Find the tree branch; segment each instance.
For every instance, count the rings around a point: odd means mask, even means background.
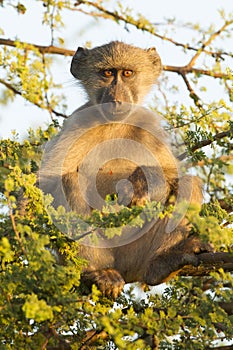
[[[184,276],[202,276],[209,275],[209,273],[216,270],[216,269],[223,268],[224,271],[229,271],[227,272],[233,271],[233,255],[232,253],[222,252],[217,252],[215,253],[210,252],[206,253],[202,253],[197,255],[197,257],[198,261],[197,266],[187,265],[182,268],[179,272],[178,274]]]
[[[20,96],[24,98],[24,97],[21,91],[17,90],[14,86],[1,79],[0,80],[0,84],[4,85],[6,87],[10,90],[15,94]],[[49,112],[54,114],[58,117],[59,117],[68,118],[66,117],[68,116],[63,113],[57,112],[56,110],[52,109],[49,103],[48,99],[46,99],[47,101],[47,108],[46,108]],[[39,103],[28,101],[30,100],[26,100],[38,107],[42,109],[44,109]]]
[[[212,41],[224,31],[227,27],[233,23],[233,19],[232,21],[226,21],[223,25],[219,30],[215,32],[210,35],[209,39],[203,43],[201,47],[197,52],[192,58],[188,64],[187,66],[189,67],[193,67],[196,61],[201,54],[207,46],[209,46]]]
[[[228,315],[232,315],[233,313],[233,300],[230,302],[221,302],[217,303],[219,304],[221,308],[223,308]]]
[[[170,38],[156,33],[154,25],[142,24],[140,18],[136,20],[130,16],[125,16],[115,11],[113,12],[106,9],[98,3],[85,0],[75,2],[74,7],[65,6],[70,9],[82,12],[84,10],[77,7],[80,5],[87,5],[96,8],[106,18],[122,21],[127,24],[131,24],[140,29],[148,32],[162,40],[168,41],[177,46],[180,46],[186,49],[195,50],[196,54],[192,58],[188,64],[184,66],[175,66],[163,65],[163,71],[174,72],[181,75],[184,81],[192,99],[193,99],[195,104],[199,107],[201,106],[200,98],[194,91],[189,82],[186,76],[187,74],[191,73],[199,75],[204,75],[222,79],[229,79],[229,75],[221,72],[216,72],[209,70],[193,67],[198,57],[204,52],[213,56],[214,56],[214,52],[206,52],[205,48],[224,31],[227,27],[233,23],[233,20],[225,22],[220,29],[213,33],[198,49],[182,43],[177,42]],[[32,44],[23,42],[18,42],[28,50],[32,49],[34,46],[42,54],[56,54],[66,56],[73,56],[75,51],[57,47],[53,45],[45,46]],[[15,47],[17,42],[9,39],[0,38],[0,45]],[[21,93],[2,80],[0,82],[17,94]],[[57,112],[48,107],[48,110],[58,116],[66,117],[65,115]],[[85,12],[88,15],[97,16],[97,14]]]
[[[219,204],[223,210],[224,209],[227,213],[229,213],[233,211],[233,198],[229,200],[228,201],[225,197],[225,199],[220,199],[218,200]]]
[[[112,20],[118,21],[122,21],[127,24],[133,25],[137,28],[149,33],[157,37],[162,40],[167,41],[173,44],[178,47],[181,47],[186,50],[192,50],[197,52],[198,55],[200,48],[196,48],[188,44],[184,44],[176,41],[171,38],[159,34],[155,32],[155,25],[142,24],[140,19],[136,20],[129,15],[125,16],[120,14],[116,11],[113,12],[104,8],[99,2],[94,2],[86,0],[77,0],[73,7],[67,6],[68,9],[75,10],[86,14],[91,16],[108,18]],[[215,39],[225,28],[227,26],[232,25],[233,21],[226,21],[223,26],[224,28],[212,34],[206,43],[204,47],[202,45],[201,50],[205,53],[214,57],[220,57],[223,55],[231,56],[233,55],[225,52],[216,52],[216,53],[209,51],[205,50],[205,47],[209,45],[209,43]],[[87,12],[77,7],[81,5],[87,5],[96,9],[101,13]]]
[[[228,75],[224,73],[215,72],[211,70],[207,70],[200,68],[189,67],[188,65],[184,66],[176,66],[164,65],[163,68],[164,71],[172,72],[177,73],[181,75],[185,75],[191,73],[200,74],[210,76],[214,78],[220,78],[229,79]],[[48,46],[43,46],[25,42],[20,42],[18,43],[25,46],[27,50],[32,50],[32,47],[36,48],[42,54],[54,54],[66,56],[73,56],[75,52],[74,50],[71,50],[55,46],[50,45]],[[16,47],[16,41],[8,39],[0,38],[0,45],[3,45],[12,47]],[[163,38],[161,35],[161,39]]]
[[[86,336],[85,337],[82,341],[82,346],[78,349],[82,350],[86,350],[90,347],[89,346],[94,344],[100,339],[101,339],[105,340],[109,338],[108,334],[104,331],[98,331],[92,330],[94,331],[90,331],[86,332]]]
[[[14,94],[22,96],[22,93],[19,91],[13,86],[2,79],[0,79],[0,84],[2,84],[14,93]]]
[[[75,52],[75,51],[62,48],[58,47],[52,45],[46,46],[37,45],[25,42],[18,41],[14,41],[9,39],[0,38],[0,45],[4,45],[14,47],[16,47],[16,42],[20,43],[21,45],[25,45],[28,50],[30,50],[32,46],[33,47],[37,48],[40,53],[43,54],[56,54],[66,56],[73,56]]]
[[[196,150],[211,144],[215,141],[219,140],[225,137],[229,137],[233,135],[232,130],[227,130],[229,131],[226,131],[219,133],[215,135],[210,139],[203,140],[199,142],[190,149],[191,152],[195,152]],[[187,151],[178,156],[178,159],[181,160],[185,159],[189,154],[189,151]]]
[[[211,347],[207,347],[206,350],[233,350],[233,345],[228,345],[230,346],[223,346]]]
[[[196,106],[200,108],[201,106],[202,108],[201,100],[197,94],[195,93],[188,80],[185,74],[181,74],[182,77],[190,94],[189,93],[190,98],[192,98]]]
[[[215,72],[211,70],[207,70],[199,68],[189,67],[188,65],[184,66],[176,66],[164,65],[163,68],[164,71],[167,71],[177,73],[181,75],[184,75],[192,73],[199,75],[201,74],[202,75],[211,76],[209,77],[217,78],[230,79],[228,75],[224,73],[219,72]]]

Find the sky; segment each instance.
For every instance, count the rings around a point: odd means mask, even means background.
[[[59,35],[65,38],[65,47],[73,50],[89,41],[95,46],[103,44],[112,40],[121,40],[131,44],[145,48],[152,46],[156,46],[164,64],[173,65],[180,65],[185,64],[187,58],[183,55],[171,45],[165,44],[160,40],[152,36],[133,29],[130,26],[130,31],[126,31],[122,25],[120,26],[109,20],[107,21],[97,22],[92,18],[76,12],[72,13],[65,11],[64,18],[65,27],[60,29]],[[161,1],[155,0],[127,0],[122,3],[132,8],[135,13],[140,13],[153,22],[160,23],[161,27],[164,22],[164,18],[176,18],[177,24],[185,22],[199,23],[202,27],[207,28],[211,23],[215,24],[217,28],[222,22],[219,15],[218,10],[223,9],[228,13],[233,13],[233,0],[196,0],[195,2],[184,0],[165,0]],[[22,0],[21,2],[27,7],[27,11],[25,15],[19,15],[12,7],[0,8],[0,28],[4,30],[2,37],[12,39],[19,38],[20,40],[42,45],[48,45],[50,42],[50,33],[48,28],[41,25],[42,12],[41,11],[41,3],[35,0]],[[29,127],[35,128],[51,121],[46,111],[43,111],[27,102],[18,96],[14,101],[6,106],[0,106],[0,137],[10,137],[12,129],[16,129],[19,134],[23,136]],[[82,91],[76,84],[69,71],[71,58],[60,57],[57,64],[54,69],[54,73],[56,82],[63,84],[62,92],[67,98],[69,115],[84,102],[84,95]],[[190,39],[191,31],[178,26],[175,36],[183,42]],[[233,52],[233,40],[229,42],[232,47],[229,49]],[[170,74],[169,79],[173,79],[172,74]],[[213,90],[213,94],[219,93]]]

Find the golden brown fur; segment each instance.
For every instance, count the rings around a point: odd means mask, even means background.
[[[155,200],[166,204],[172,195],[179,201],[185,200],[189,203],[201,204],[202,198],[201,184],[198,178],[186,175],[180,177],[180,167],[171,150],[165,133],[152,113],[144,108],[135,108],[131,106],[140,103],[155,82],[162,68],[160,59],[155,49],[145,50],[119,42],[113,42],[90,50],[79,48],[72,61],[71,72],[82,84],[89,98],[88,103],[77,110],[65,123],[59,135],[48,144],[45,155],[40,178],[42,188],[46,193],[51,192],[55,199],[54,206],[64,205],[67,210],[74,210],[81,214],[89,214],[93,207],[101,210],[107,194],[117,193],[119,204],[129,205],[142,205],[148,200]],[[80,254],[90,262],[83,273],[83,279],[88,284],[96,283],[103,293],[114,297],[118,296],[126,282],[143,282],[153,285],[160,283],[186,263],[188,259],[196,259],[193,253],[200,245],[198,240],[190,238],[186,217],[181,215],[175,222],[167,218],[145,223],[142,234],[138,234],[134,240],[107,248],[93,247],[81,244]],[[114,120],[106,120],[105,111],[91,106],[108,103],[107,110]],[[124,71],[130,71],[131,79],[126,79]],[[110,77],[103,76],[105,69]],[[123,103],[127,103],[125,108]],[[127,186],[131,183],[132,187]]]

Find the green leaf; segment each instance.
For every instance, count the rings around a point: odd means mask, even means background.
[[[26,318],[35,320],[35,321],[40,323],[46,320],[52,320],[53,318],[53,311],[51,306],[47,305],[46,301],[44,300],[38,300],[38,298],[36,294],[30,294],[32,295],[28,295],[26,300],[23,306],[22,305],[22,310],[24,311]]]

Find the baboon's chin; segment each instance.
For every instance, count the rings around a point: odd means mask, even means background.
[[[115,121],[119,121],[123,120],[129,116],[129,115],[132,111],[133,105],[129,103],[125,103],[107,102],[109,103],[105,103],[101,104],[101,108],[104,115],[107,119],[114,122]]]

